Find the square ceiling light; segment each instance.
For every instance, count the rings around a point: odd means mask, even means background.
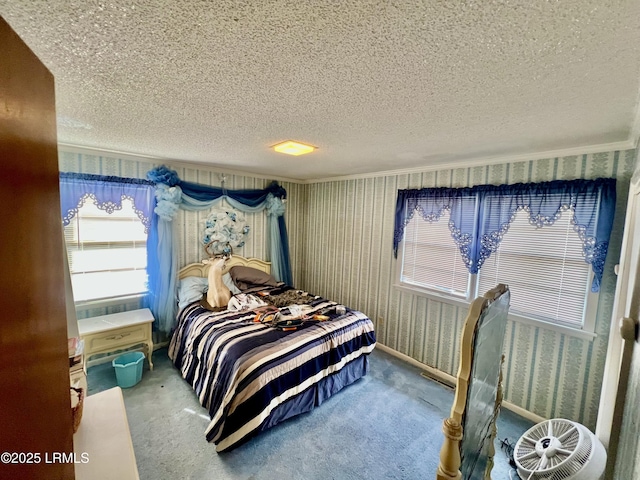
[[[283,153],[296,156],[306,154],[314,151],[317,147],[290,140],[273,145],[273,149],[277,152]]]

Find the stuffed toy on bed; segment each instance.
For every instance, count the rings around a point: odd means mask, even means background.
[[[201,261],[205,264],[209,264],[208,277],[208,282],[209,286],[205,297],[201,303],[204,307],[210,310],[218,310],[226,308],[231,297],[231,293],[229,289],[224,283],[222,277],[222,273],[225,266],[226,262],[229,257],[212,257],[211,259]]]

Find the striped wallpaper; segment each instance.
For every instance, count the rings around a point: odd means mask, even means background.
[[[309,184],[282,183],[288,193],[286,219],[289,235],[294,282],[297,286],[361,310],[374,320],[379,342],[395,350],[452,375],[457,371],[458,337],[468,309],[397,290],[393,287],[395,264],[392,253],[393,217],[397,189],[437,186],[461,187],[487,183],[495,184],[613,176],[619,178],[617,212],[598,307],[595,341],[583,340],[532,325],[509,322],[505,350],[505,400],[542,416],[572,418],[594,430],[615,286],[613,267],[619,254],[629,180],[635,161],[635,150],[623,151],[464,168],[431,170],[420,173],[384,176]],[[142,178],[157,163],[140,158],[81,153],[60,148],[60,171],[66,171]],[[180,265],[200,261],[204,254],[200,240],[205,212],[181,212],[179,217]],[[247,215],[252,231],[240,254],[265,258],[265,214]],[[182,179],[214,186],[221,186],[219,172],[203,165],[172,164]],[[226,188],[264,188],[269,180],[226,174]],[[135,308],[131,303],[77,312],[79,318]]]
[[[452,375],[457,373],[459,333],[468,311],[464,308],[394,289],[395,262],[392,251],[394,209],[397,189],[429,187],[461,187],[474,185],[545,181],[560,179],[615,177],[619,178],[617,211],[598,307],[595,341],[584,340],[529,324],[509,322],[505,345],[505,400],[546,418],[559,417],[574,419],[593,429],[595,425],[616,279],[612,269],[619,256],[628,186],[635,160],[635,150],[624,151],[423,172],[311,184],[308,188],[308,221],[303,242],[305,269],[298,283],[302,288],[334,299],[363,311],[374,320],[379,343]]]

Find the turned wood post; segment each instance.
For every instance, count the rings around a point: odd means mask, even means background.
[[[461,476],[460,467],[461,463],[460,450],[460,444],[463,434],[461,423],[452,418],[448,418],[444,420],[442,429],[445,438],[440,453],[440,462],[437,471],[437,480],[460,480]]]

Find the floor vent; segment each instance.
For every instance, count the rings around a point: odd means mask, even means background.
[[[438,383],[442,385],[451,390],[454,390],[454,386],[432,375],[425,371],[424,371],[420,373],[421,376],[427,379]]]

